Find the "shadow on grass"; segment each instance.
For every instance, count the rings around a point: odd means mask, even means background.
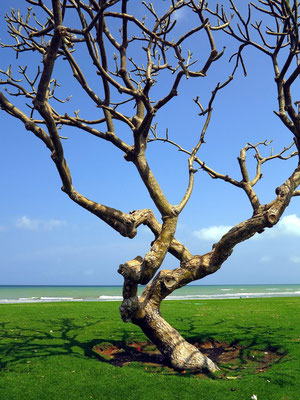
[[[77,318],[60,318],[53,320],[40,320],[38,324],[39,328],[35,329],[15,326],[11,323],[0,323],[1,330],[0,347],[0,368],[12,370],[15,365],[56,356],[70,356],[78,358],[94,358],[104,363],[108,363],[115,366],[123,366],[133,362],[143,363],[146,370],[153,372],[152,366],[158,366],[157,372],[164,370],[164,374],[173,372],[167,370],[163,357],[147,342],[132,342],[133,336],[125,328],[121,333],[120,340],[99,337],[90,341],[90,329],[102,323],[102,319],[90,319],[79,324]],[[203,330],[200,336],[194,332],[199,331],[199,322],[196,324],[193,318],[185,318],[177,325],[183,325],[183,329],[179,329],[190,343],[196,343],[200,346],[208,342],[214,342],[214,338],[222,336],[222,340],[229,347],[239,346],[239,351],[237,356],[239,369],[249,364],[249,358],[257,356],[252,352],[257,349],[267,352],[274,352],[281,356],[271,361],[273,365],[281,362],[285,353],[277,344],[285,340],[286,336],[269,326],[257,326],[250,328],[236,324],[229,330],[224,325],[224,331],[220,327],[224,321],[216,321],[217,331]],[[279,385],[291,384],[283,374],[280,377]],[[223,364],[223,369],[232,372],[232,366]],[[118,357],[110,357],[113,352],[118,353]],[[105,349],[109,349],[107,355]]]
[[[44,329],[31,329],[14,325],[9,322],[0,322],[0,370],[10,368],[14,365],[21,364],[25,362],[57,356],[65,356],[67,355],[78,358],[95,358],[103,362],[110,362],[105,358],[98,354],[93,350],[95,346],[104,345],[115,346],[122,346],[123,350],[127,354],[136,354],[136,360],[142,362],[159,362],[163,363],[163,359],[161,355],[153,355],[143,354],[138,348],[134,348],[127,345],[128,341],[132,340],[132,335],[124,329],[121,333],[120,340],[115,340],[107,338],[98,338],[91,340],[88,338],[89,334],[88,330],[100,324],[101,319],[91,321],[78,324],[78,319],[66,318],[51,320],[40,320],[39,326],[44,326]],[[123,363],[111,363],[120,367]]]
[[[209,330],[199,324],[199,319],[191,317],[192,318],[176,318],[176,322],[172,325],[182,326],[180,328],[180,332],[189,342],[193,343],[198,342],[202,343],[208,340],[215,340],[218,338],[223,341],[232,345],[240,344],[248,348],[260,348],[276,352],[284,349],[280,346],[287,340],[287,330],[283,331],[268,324],[256,324],[253,326],[246,326],[235,322],[231,323],[224,319],[217,320],[213,323],[213,327],[217,327],[216,331]]]
[[[39,322],[39,328],[35,329],[17,326],[9,322],[5,323],[0,323],[0,330],[1,334],[0,341],[0,369],[4,369],[9,365],[11,366],[26,361],[62,355],[69,355],[80,358],[91,355],[90,348],[91,344],[90,340],[86,340],[82,339],[85,330],[99,324],[102,320],[95,320],[78,324],[75,318],[62,318],[53,320],[40,320]],[[40,326],[45,326],[42,330]]]

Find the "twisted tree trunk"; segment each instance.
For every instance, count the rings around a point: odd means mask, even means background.
[[[194,346],[186,341],[177,330],[172,327],[168,322],[163,319],[158,309],[150,304],[146,304],[148,305],[141,310],[139,318],[133,318],[132,322],[140,327],[147,337],[154,343],[165,358],[166,362],[176,370],[184,370],[201,371],[205,370],[213,373],[219,369],[216,364],[203,354]]]
[[[189,266],[193,265],[193,267],[201,265],[198,269],[198,276],[202,275],[203,257],[194,256],[189,264],[185,269],[179,268],[173,271],[162,270],[146,288],[143,294],[139,299],[137,296],[137,283],[133,283],[127,276],[124,281],[123,294],[124,299],[120,308],[121,316],[124,322],[131,322],[140,327],[145,334],[157,347],[164,357],[167,364],[177,370],[190,370],[196,372],[202,371],[215,372],[219,369],[216,364],[203,354],[194,346],[186,341],[175,328],[174,328],[161,316],[160,309],[161,301],[169,294],[179,286],[184,286],[186,281],[192,281],[195,276],[194,271],[189,270]],[[126,269],[131,268],[136,271],[142,261],[138,258],[120,266],[118,273],[125,274]]]
[[[131,322],[141,328],[144,333],[157,347],[164,357],[167,364],[177,370],[191,370],[195,372],[203,371],[214,372],[218,370],[217,365],[212,362],[209,358],[204,355],[194,346],[186,341],[175,328],[172,327],[161,315],[159,307],[151,301],[143,300],[142,296],[139,300],[136,294],[136,288],[131,287],[134,293],[133,297],[126,297],[126,290],[123,291],[124,299],[120,309],[121,316],[124,322]],[[129,286],[127,281],[127,291]]]
[[[257,212],[249,219],[242,222],[231,229],[214,245],[211,251],[203,255],[192,255],[184,251],[175,252],[175,248],[180,248],[174,237],[174,228],[170,219],[162,224],[161,231],[169,230],[168,236],[169,246],[174,247],[174,252],[181,260],[180,267],[173,270],[162,270],[154,277],[155,273],[161,264],[163,256],[156,259],[153,254],[151,258],[153,262],[148,265],[142,257],[138,257],[121,265],[118,271],[124,278],[123,295],[124,299],[120,308],[122,319],[126,322],[130,321],[141,328],[144,333],[157,347],[164,356],[167,363],[177,370],[207,371],[214,372],[218,370],[217,365],[203,354],[194,346],[189,343],[167,322],[163,319],[160,313],[160,305],[163,299],[177,289],[186,285],[191,282],[202,278],[217,271],[232,253],[234,247],[239,243],[248,239],[258,232],[262,232],[265,228],[269,228],[276,224],[295,193],[295,188],[300,184],[300,168],[299,166],[285,183],[276,189],[277,198],[268,204],[259,206]],[[138,283],[144,283],[145,276],[150,282],[139,299],[137,295]],[[167,244],[162,240],[163,236],[161,232],[157,237],[162,239],[153,242],[152,253],[155,245],[159,247]],[[145,273],[142,269],[150,266],[152,268]]]

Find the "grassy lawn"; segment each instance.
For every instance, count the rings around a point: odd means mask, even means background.
[[[121,367],[113,365],[105,358],[92,351],[95,346],[125,345],[134,341],[146,341],[145,335],[132,324],[125,324],[120,320],[117,302],[90,302],[23,304],[0,305],[0,400],[46,400],[109,399],[138,400],[151,399],[248,400],[255,394],[258,400],[300,400],[300,298],[288,298],[193,301],[165,301],[162,308],[163,316],[191,342],[204,342],[208,339],[242,347],[235,364],[222,362],[220,375],[214,378],[186,373],[180,373],[164,367],[151,366],[137,362],[130,362]],[[269,369],[260,370],[249,362],[271,351],[276,352],[278,356]]]

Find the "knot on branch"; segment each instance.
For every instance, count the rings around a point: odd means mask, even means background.
[[[125,154],[124,155],[124,159],[129,162],[133,162],[136,158],[136,154],[132,151],[129,152]]]
[[[45,107],[45,100],[42,100],[42,101],[36,98],[32,100],[33,105],[36,109],[36,110],[40,111],[41,110]]]
[[[139,304],[137,296],[129,298],[125,299],[124,299],[119,309],[121,317],[124,322],[130,322],[133,318],[137,316],[139,309]]]
[[[267,225],[268,227],[272,227],[278,222],[280,215],[278,210],[274,208],[271,208],[267,213],[266,217],[267,219]]]
[[[60,34],[58,35],[65,37],[69,36],[69,34],[67,30],[67,27],[60,25],[58,25],[55,30]]]
[[[168,269],[162,269],[158,274],[155,279],[155,282],[158,283],[159,291],[163,296],[164,297],[171,293],[179,287],[179,285],[180,279],[178,282],[178,279],[174,273],[174,271],[166,270]]]
[[[168,291],[172,291],[176,288],[177,284],[177,280],[173,277],[170,275],[166,275],[163,280],[163,284]]]
[[[64,43],[68,46],[67,47],[71,48],[73,47],[72,38],[71,34],[67,31],[67,27],[60,25],[58,25],[55,30],[55,34],[56,32],[60,37],[63,43]]]
[[[51,156],[51,158],[56,164],[59,160],[59,158],[56,150],[52,151]]]
[[[135,221],[130,220],[126,220],[123,225],[120,231],[119,231],[122,236],[132,239],[136,236],[137,232],[137,227]]]
[[[137,256],[135,259],[128,261],[125,263],[120,265],[118,271],[118,273],[122,275],[124,279],[128,279],[133,282],[139,282],[141,273],[141,266],[143,259],[141,256]]]
[[[275,192],[277,196],[281,197],[282,198],[286,196],[289,192],[290,191],[290,187],[288,185],[284,184],[276,188]]]
[[[25,129],[28,130],[32,131],[35,127],[35,125],[33,121],[26,121],[25,125]]]
[[[177,204],[176,206],[172,206],[172,212],[173,216],[177,217],[180,213],[180,208]]]

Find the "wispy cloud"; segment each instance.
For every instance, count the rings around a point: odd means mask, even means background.
[[[8,228],[6,226],[2,225],[0,225],[0,232],[3,231],[4,231]]]
[[[194,235],[198,238],[204,240],[213,240],[217,241],[218,240],[233,227],[230,226],[220,225],[216,226],[213,226],[201,229],[193,232]]]
[[[181,8],[177,10],[176,10],[174,14],[172,15],[172,19],[178,21],[184,19],[186,17],[187,13],[185,8]]]
[[[265,255],[261,257],[259,261],[262,263],[267,263],[271,261],[272,261],[272,257],[268,255]]]
[[[296,264],[300,264],[300,256],[292,256],[289,258],[291,262]]]
[[[54,219],[46,220],[33,219],[29,218],[26,216],[22,216],[22,217],[16,220],[15,226],[19,229],[25,229],[33,231],[37,231],[41,230],[45,231],[49,231],[66,225],[66,221]]]
[[[176,22],[187,19],[189,16],[189,9],[185,7],[180,7],[182,8],[179,8],[174,12],[171,14],[171,19],[173,23],[174,19]],[[180,5],[178,4],[177,4],[178,6]]]

